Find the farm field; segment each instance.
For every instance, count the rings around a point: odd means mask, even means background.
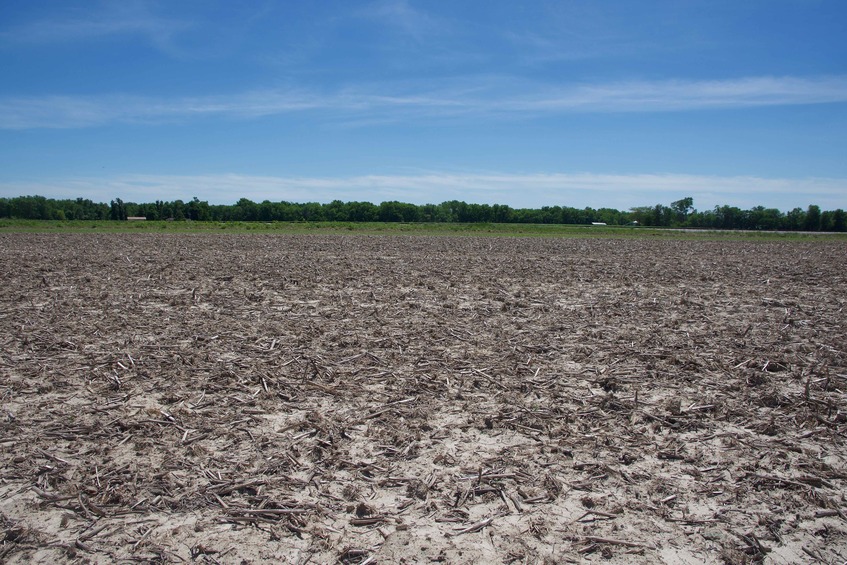
[[[68,221],[0,219],[0,232],[19,233],[23,232],[38,233],[184,233],[199,234],[206,233],[288,235],[407,235],[506,237],[612,238],[617,239],[643,238],[715,240],[720,241],[822,241],[847,243],[847,233],[827,232],[689,229],[633,226],[609,226],[565,224],[480,223],[396,222],[265,222],[249,221],[236,222],[192,221],[139,221],[85,220]]]
[[[255,234],[91,233],[0,233],[0,345],[0,498],[0,562],[331,563],[844,563],[847,557],[847,247],[843,241],[711,241],[707,240]]]

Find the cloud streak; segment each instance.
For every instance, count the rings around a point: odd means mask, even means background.
[[[847,76],[809,78],[791,77],[752,77],[733,80],[692,81],[673,80],[669,81],[616,83],[607,85],[587,85],[554,91],[536,100],[519,100],[510,102],[516,109],[537,110],[577,110],[617,112],[658,112],[726,108],[744,108],[762,106],[779,106],[846,102],[847,98]]]
[[[683,81],[623,82],[555,87],[527,83],[507,78],[482,79],[475,85],[466,81],[445,86],[436,90],[402,88],[390,85],[341,89],[330,93],[296,89],[258,90],[225,96],[162,98],[122,95],[1,97],[0,102],[0,129],[79,128],[122,123],[158,124],[201,118],[222,118],[245,119],[320,111],[317,120],[344,123],[365,120],[408,122],[415,119],[533,118],[578,113],[641,112],[670,112],[833,103],[847,103],[847,76],[821,77],[759,77],[714,81]]]
[[[845,208],[844,195],[847,190],[847,179],[829,178],[767,178],[748,176],[713,176],[674,174],[541,173],[517,174],[491,172],[456,173],[452,172],[425,172],[418,174],[365,175],[337,177],[286,177],[231,174],[209,175],[123,175],[99,178],[79,178],[56,181],[0,183],[0,194],[11,196],[34,194],[57,198],[85,197],[101,201],[119,197],[126,201],[147,202],[158,200],[189,199],[196,196],[215,204],[232,204],[242,197],[257,201],[321,202],[363,200],[376,203],[392,200],[421,204],[434,203],[456,199],[474,203],[505,204],[515,207],[539,207],[547,205],[610,207],[624,210],[636,206],[670,202],[686,196],[694,197],[696,206],[701,209],[726,204],[747,208],[759,205],[788,209],[815,203],[826,209]]]
[[[156,16],[150,13],[146,4],[142,2],[123,2],[105,5],[103,11],[79,17],[58,18],[36,21],[0,32],[0,41],[15,44],[46,45],[95,40],[117,36],[140,36],[146,38],[153,46],[162,51],[170,53],[174,52],[173,39],[176,35],[191,28],[190,22]]]
[[[407,0],[380,0],[369,5],[358,12],[360,16],[379,21],[418,42],[422,42],[426,36],[440,31],[444,25],[437,24],[434,18],[419,10],[412,7]]]

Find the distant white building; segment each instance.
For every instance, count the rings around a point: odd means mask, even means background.
[[[593,223],[590,225],[596,226],[605,226],[608,224],[604,222],[592,222]]]

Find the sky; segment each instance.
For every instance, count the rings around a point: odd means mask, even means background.
[[[2,0],[0,16],[0,198],[25,195],[137,202],[198,198],[214,204],[232,204],[242,197],[261,202],[399,201],[420,204],[456,200],[523,207],[562,206],[624,209],[672,202],[690,196],[699,211],[726,204],[747,209],[760,205],[786,210],[816,204],[826,211],[847,207],[847,3],[842,0],[454,0],[298,1],[160,0],[61,1]]]

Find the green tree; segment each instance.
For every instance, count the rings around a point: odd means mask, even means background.
[[[120,198],[116,198],[110,202],[110,220],[127,220],[127,215],[126,208],[123,202]]]
[[[782,225],[783,229],[790,230],[797,230],[802,229],[805,221],[805,213],[801,208],[797,207],[787,213],[784,217]]]
[[[492,207],[492,220],[497,223],[508,223],[512,221],[512,209],[507,205],[494,204]]]
[[[806,231],[820,231],[821,227],[821,212],[819,206],[815,205],[810,205],[807,210],[803,225],[803,229]]]
[[[842,232],[847,231],[847,215],[844,210],[840,209],[836,209],[833,213],[833,217],[832,230],[838,232]]]
[[[689,214],[693,211],[693,197],[687,197],[671,203],[670,207],[674,214],[674,223],[681,225],[685,224]]]
[[[349,206],[340,200],[335,200],[324,206],[323,209],[325,218],[329,221],[347,221],[350,219],[349,214]]]
[[[238,221],[256,221],[258,218],[258,208],[257,204],[246,198],[241,198],[236,204],[235,218],[234,219]]]
[[[636,222],[641,225],[648,225],[651,217],[652,211],[652,207],[646,206],[636,207],[630,208],[630,215],[631,221]]]
[[[670,226],[672,221],[674,212],[671,208],[657,203],[652,210],[652,216],[650,225],[655,226]]]
[[[208,202],[204,201],[200,201],[196,196],[187,204],[187,215],[188,219],[196,221],[209,221],[211,218]]]
[[[257,220],[264,222],[270,222],[275,219],[274,215],[275,207],[273,203],[268,200],[263,200],[258,206]]]
[[[716,217],[716,223],[715,227],[725,229],[742,229],[744,220],[744,213],[738,208],[725,205],[720,207],[716,206],[714,210],[714,213]]]
[[[762,206],[758,206],[750,210],[748,217],[748,228],[756,230],[775,230],[781,227],[783,220],[783,215],[779,210],[771,208],[765,208]]]
[[[379,206],[379,221],[386,222],[417,222],[419,218],[419,212],[417,206],[396,201],[382,202]]]
[[[301,209],[303,219],[307,221],[314,222],[322,221],[325,219],[323,215],[323,207],[318,203],[312,202],[303,204]]]

